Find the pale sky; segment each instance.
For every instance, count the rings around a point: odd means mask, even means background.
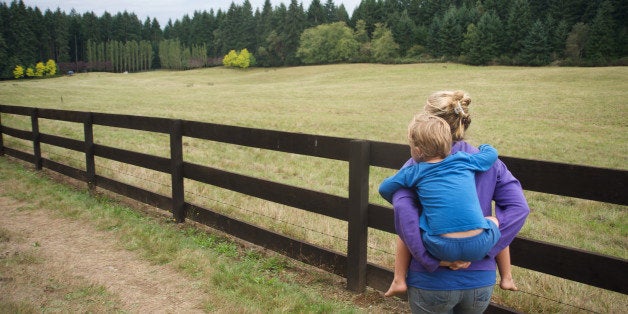
[[[156,17],[162,28],[166,25],[169,19],[173,21],[180,19],[187,13],[192,18],[194,11],[208,11],[213,8],[215,12],[219,9],[227,10],[232,2],[240,6],[245,0],[136,0],[132,1],[126,0],[23,0],[24,4],[30,7],[38,7],[43,13],[48,9],[54,11],[58,8],[69,14],[72,9],[75,9],[77,13],[93,12],[99,17],[106,11],[113,15],[119,12],[125,11],[135,13],[142,22],[149,16],[151,20]],[[333,0],[336,7],[343,3],[350,17],[361,0]],[[265,0],[249,0],[253,8],[253,12],[257,8],[262,9]],[[288,6],[291,0],[270,0],[274,7],[282,3]],[[298,0],[298,2],[303,4],[304,9],[307,10],[312,0]],[[10,4],[11,0],[4,0],[5,3]],[[319,1],[324,5],[326,0]]]

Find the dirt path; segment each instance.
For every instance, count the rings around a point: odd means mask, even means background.
[[[202,305],[205,292],[195,288],[196,284],[193,280],[186,278],[167,266],[152,265],[132,252],[119,248],[116,244],[116,239],[109,238],[107,233],[97,230],[91,226],[66,219],[55,217],[41,209],[34,209],[30,204],[18,202],[11,198],[0,197],[0,213],[4,218],[0,220],[0,230],[4,232],[0,242],[0,262],[12,260],[20,263],[20,271],[9,273],[0,266],[0,299],[10,303],[29,302],[35,306],[54,310],[55,306],[65,307],[54,300],[57,296],[66,299],[71,298],[77,287],[87,287],[93,290],[94,285],[104,287],[106,292],[86,293],[93,299],[97,299],[92,303],[105,303],[104,308],[97,304],[92,309],[100,309],[119,310],[134,313],[202,313]],[[82,311],[88,306],[84,303],[75,310]]]

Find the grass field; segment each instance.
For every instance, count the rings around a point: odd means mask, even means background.
[[[471,113],[473,120],[467,139],[473,144],[492,143],[501,155],[628,170],[628,126],[626,115],[628,108],[628,67],[592,68],[560,68],[474,67],[451,64],[387,65],[353,64],[291,68],[238,70],[218,68],[179,72],[162,71],[132,74],[89,73],[44,80],[0,81],[0,104],[174,118],[268,129],[401,143],[405,143],[405,128],[412,115],[422,109],[425,99],[431,92],[443,89],[464,89],[472,95]],[[628,259],[628,217],[625,207],[537,193],[525,192],[533,211],[520,234],[528,237]],[[188,161],[340,195],[347,195],[347,167],[344,163],[215,143],[186,139],[184,149]],[[243,219],[249,219],[285,233],[341,251],[345,250],[346,227],[343,223],[186,181],[186,198]],[[617,305],[628,307],[627,297],[571,283],[556,284],[550,277],[517,269],[517,280],[523,289],[599,312],[609,312]],[[164,156],[169,156],[168,136],[136,131],[125,131],[97,126],[94,131],[97,143]],[[169,178],[163,174],[97,159],[98,172],[169,196]],[[529,312],[562,310],[548,301],[529,295],[497,293],[496,298]],[[387,266],[392,266],[393,236],[371,231],[369,259]],[[43,121],[40,126],[42,132],[82,139],[82,125]],[[51,158],[83,167],[81,154],[43,146],[41,150]],[[371,202],[385,204],[375,192],[379,182],[394,171],[374,168],[371,175]],[[27,129],[30,119],[2,115],[2,124]],[[29,143],[9,141],[25,149],[29,150]],[[565,291],[577,291],[571,300],[566,298]],[[579,300],[582,294],[596,296],[586,300]]]

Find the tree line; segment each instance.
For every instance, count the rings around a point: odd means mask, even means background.
[[[98,17],[92,12],[83,13],[46,10],[26,6],[21,0],[0,3],[0,78],[8,78],[16,65],[29,66],[50,59],[56,61],[62,72],[67,68],[77,71],[88,70],[135,71],[170,67],[183,69],[200,66],[217,65],[232,50],[246,49],[255,59],[255,66],[290,66],[311,63],[358,62],[415,62],[448,61],[471,64],[538,65],[557,64],[591,66],[626,65],[628,52],[628,1],[621,0],[362,0],[350,16],[343,4],[337,6],[333,0],[313,0],[307,5],[296,0],[274,6],[267,0],[261,8],[253,8],[248,0],[238,4],[233,2],[227,10],[196,11],[161,26],[155,18],[142,21],[132,12],[104,13]],[[351,49],[336,49],[335,55],[311,56],[308,51],[330,51],[324,42],[311,42],[315,39],[330,40],[336,38],[348,38],[339,42]],[[182,56],[190,58],[173,60]]]

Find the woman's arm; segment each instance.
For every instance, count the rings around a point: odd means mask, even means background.
[[[440,261],[431,256],[427,251],[422,242],[419,226],[419,215],[420,211],[418,203],[416,199],[417,197],[414,191],[405,188],[397,191],[393,194],[392,203],[394,208],[395,226],[397,233],[408,248],[413,258],[423,265],[428,272],[433,272],[438,268]]]
[[[523,226],[530,211],[520,183],[512,174],[501,160],[496,161],[497,173],[497,180],[493,196],[495,204],[495,214],[499,222],[499,228],[501,233],[501,237],[495,247],[488,254],[492,259],[502,250],[509,245]]]

